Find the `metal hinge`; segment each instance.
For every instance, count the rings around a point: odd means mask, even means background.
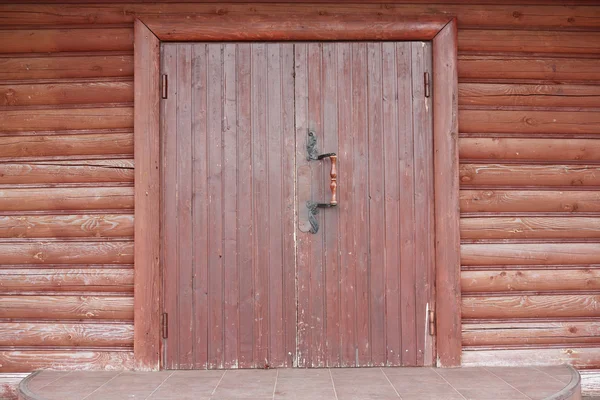
[[[426,98],[430,97],[431,91],[430,75],[429,72],[425,72],[424,75],[424,93]]]
[[[163,74],[161,78],[161,98],[163,99],[167,99],[168,95],[168,78],[166,74]]]
[[[167,313],[163,313],[162,315],[162,319],[161,323],[162,327],[162,335],[163,339],[167,339],[168,337],[168,315]]]
[[[436,324],[435,323],[435,311],[433,310],[429,310],[428,321],[429,324],[428,329],[429,333],[431,336],[435,336],[435,328]]]

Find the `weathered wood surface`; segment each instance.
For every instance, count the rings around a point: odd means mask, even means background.
[[[36,241],[32,242],[15,243],[9,242],[0,243],[0,264],[46,264],[50,263],[63,264],[133,264],[133,241],[89,242],[50,242]]]
[[[51,320],[62,319],[108,319],[133,320],[133,296],[125,297],[108,296],[104,297],[94,296],[63,296],[59,295],[49,296],[12,296],[0,295],[0,318],[9,319],[27,319],[42,320],[47,319]]]
[[[463,324],[462,344],[469,347],[480,346],[484,347],[501,346],[546,345],[562,345],[590,343],[596,344],[600,343],[600,323],[591,321],[583,322],[516,322],[494,323],[473,323]]]
[[[88,350],[78,351],[74,351],[72,347],[64,350],[37,350],[33,351],[13,350],[4,350],[0,351],[0,364],[2,364],[3,372],[11,373],[14,372],[28,372],[46,368],[58,370],[120,370],[133,368],[134,364],[133,351],[92,351]]]
[[[117,292],[122,293],[133,292],[133,269],[103,268],[78,268],[74,265],[74,268],[47,269],[42,267],[38,268],[25,268],[21,269],[13,268],[0,270],[1,281],[0,286],[0,293],[37,292],[110,292]]]
[[[467,367],[478,366],[494,366],[505,367],[509,366],[520,367],[524,365],[534,366],[555,365],[570,364],[577,368],[585,369],[592,368],[600,364],[600,348],[596,347],[586,347],[584,346],[570,347],[566,345],[559,347],[549,347],[540,345],[529,349],[520,348],[516,349],[488,350],[483,350],[475,349],[462,352],[462,356],[463,366]]]
[[[496,265],[519,264],[532,265],[575,264],[600,264],[600,243],[542,243],[530,244],[513,243],[509,244],[461,244],[461,263],[464,265]]]
[[[600,193],[596,191],[579,191],[525,190],[461,190],[460,194],[461,212],[529,212],[533,213],[540,212],[566,212],[570,213],[585,212],[600,212]]]
[[[0,322],[0,346],[26,347],[43,345],[52,347],[61,346],[72,347],[76,346],[85,347],[116,347],[133,348],[133,324],[101,323],[72,323],[40,322],[31,323],[19,322]]]
[[[562,295],[522,295],[500,296],[465,296],[462,300],[462,317],[466,319],[500,319],[523,318],[565,318],[588,317],[596,317],[600,311],[600,296],[587,294],[572,294]]]
[[[567,238],[571,239],[600,238],[600,218],[592,217],[499,217],[465,218],[461,219],[461,239],[559,239]]]
[[[498,269],[496,270],[475,271],[469,270],[461,272],[461,286],[463,294],[476,293],[499,292],[530,291],[534,292],[573,291],[586,290],[591,291],[600,289],[600,270],[594,269],[567,269],[563,270],[553,269],[543,270],[539,269],[533,270],[520,270]]]

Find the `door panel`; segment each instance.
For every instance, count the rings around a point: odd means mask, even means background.
[[[293,44],[164,44],[162,50],[162,71],[169,76],[169,98],[162,102],[163,194],[163,253],[165,301],[169,330],[166,345],[165,367],[170,369],[292,366],[296,340],[294,216]]]
[[[319,43],[297,44],[295,48],[296,148],[297,169],[310,176],[311,191],[304,188],[305,180],[298,179],[297,206],[301,217],[308,201],[323,202],[329,195],[329,161],[307,161],[306,144],[308,131],[315,132],[320,153],[337,152],[339,207],[321,210],[317,215],[319,230],[315,235],[299,229],[297,233],[298,325],[298,365],[312,367],[390,365],[431,365],[433,361],[431,338],[426,329],[427,307],[432,309],[433,247],[433,187],[431,143],[431,99],[424,96],[423,78],[431,58],[431,46],[421,43]]]

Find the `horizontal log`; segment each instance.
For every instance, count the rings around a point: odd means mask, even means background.
[[[539,107],[600,107],[600,85],[576,85],[528,84],[493,84],[471,83],[459,83],[459,106],[469,105],[476,106],[516,106]]]
[[[600,212],[600,193],[596,191],[569,191],[499,190],[460,190],[460,212],[568,212],[572,213],[583,212]]]
[[[108,81],[106,82],[84,82],[62,83],[12,84],[0,84],[0,106],[26,106],[80,104],[115,103],[124,103],[133,102],[133,82],[127,81]]]
[[[117,292],[133,292],[133,269],[101,268],[69,269],[66,268],[54,269],[35,268],[19,269],[9,269],[0,270],[0,292],[25,292],[48,291],[56,292],[63,291]]]
[[[561,82],[579,82],[600,81],[600,72],[597,59],[549,58],[532,58],[501,56],[474,56],[460,55],[458,62],[458,70],[459,80],[480,81],[491,81],[530,80],[550,81],[554,84]]]
[[[514,264],[525,265],[594,264],[600,264],[600,243],[538,243],[532,244],[512,243],[494,244],[487,243],[483,244],[461,244],[461,263],[466,266],[473,265],[510,265]]]
[[[11,4],[0,7],[0,24],[10,26],[28,25],[79,24],[89,26],[93,24],[131,24],[136,16],[156,16],[181,13],[201,13],[217,17],[227,16],[231,18],[242,15],[265,14],[306,13],[310,16],[335,12],[349,14],[363,15],[369,12],[381,12],[381,5],[368,3],[380,0],[370,0],[361,3],[337,5],[325,4],[226,4],[222,3],[210,4],[184,4],[135,3],[94,5],[70,4],[53,5]],[[564,7],[560,5],[484,4],[427,4],[386,4],[385,13],[391,15],[413,16],[434,15],[457,16],[460,28],[511,28],[534,29],[546,28],[565,29],[587,29],[600,27],[600,18],[593,6]],[[315,3],[314,0],[306,0],[307,3]]]
[[[489,217],[485,218],[463,218],[460,222],[461,239],[551,239],[574,238],[600,238],[600,218],[590,217]]]
[[[0,238],[43,238],[112,237],[133,237],[133,214],[79,214],[77,215],[35,215],[13,216],[0,216]]]
[[[26,29],[4,30],[0,31],[0,53],[40,53],[63,52],[92,51],[133,51],[133,30],[128,28],[67,29],[60,29]]]
[[[600,112],[544,111],[532,111],[474,110],[459,110],[459,124],[461,133],[523,133],[527,134],[546,133],[579,134],[587,134],[600,133]]]
[[[21,163],[0,163],[0,184],[72,183],[113,182],[128,182],[133,183],[133,159],[112,159],[110,160],[87,160],[65,161],[52,161]]]
[[[118,371],[126,369],[132,369],[134,366],[134,356],[132,351],[87,351],[57,350],[40,350],[38,351],[0,351],[0,372],[4,373],[29,372],[41,369],[66,370],[75,370],[79,371],[90,370],[113,370]]]
[[[459,151],[461,160],[530,160],[551,162],[570,161],[598,161],[598,155],[600,151],[600,140],[594,139],[528,138],[459,138]]]
[[[474,271],[470,270],[461,272],[461,290],[463,294],[475,293],[498,292],[527,291],[543,292],[560,291],[600,290],[600,270],[584,269],[577,269],[559,270],[555,269],[543,270],[499,270]]]
[[[8,131],[12,132],[25,131],[41,131],[91,129],[133,129],[133,107],[108,107],[106,108],[64,109],[22,110],[8,110],[0,111],[0,131]]]
[[[600,295],[583,294],[579,295],[537,295],[473,297],[462,296],[462,319],[502,319],[525,318],[565,318],[588,317],[597,317],[600,312]]]
[[[22,136],[0,136],[0,157],[14,158],[21,157],[83,156],[98,155],[133,154],[133,133],[111,133],[109,134],[89,134]]]
[[[600,32],[578,32],[522,30],[460,30],[458,34],[458,52],[502,52],[539,53],[586,54],[600,54]]]
[[[39,242],[11,243],[10,242],[0,243],[0,264],[128,264],[133,263],[133,241],[113,242]]]
[[[0,296],[0,318],[35,319],[39,320],[50,319],[106,319],[133,320],[133,297],[118,297],[110,296],[106,297],[90,296]]]
[[[27,211],[50,210],[91,210],[100,209],[104,210],[119,209],[133,209],[134,205],[134,198],[133,187],[84,187],[82,188],[53,188],[31,189],[14,189],[0,190],[0,210],[5,211]]]
[[[113,77],[133,77],[133,55],[98,55],[86,54],[79,56],[49,56],[0,58],[0,81],[5,80],[74,78]]]
[[[0,323],[0,346],[62,346],[103,347],[133,347],[133,324],[86,323],[59,323],[55,322],[47,323],[20,323]]]
[[[592,397],[600,395],[600,369],[588,369],[586,370],[580,370],[578,371],[581,377],[581,385],[582,391],[586,396],[590,396]],[[594,367],[598,368],[599,366]]]
[[[597,368],[600,364],[600,347],[571,347],[566,346],[562,348],[542,348],[494,350],[463,350],[461,360],[461,366],[466,367],[491,366],[522,367],[523,365],[534,366],[555,365],[570,364],[577,368]]]
[[[582,165],[537,165],[515,164],[461,164],[459,171],[461,184],[472,186],[509,186],[516,187],[523,186],[527,187],[540,186],[564,186],[568,187],[591,186],[600,186],[600,166]]]
[[[575,343],[579,344],[586,343],[600,343],[600,322],[587,321],[585,322],[532,322],[524,323],[520,322],[500,323],[468,323],[462,325],[462,346],[502,346],[548,344],[566,345]]]

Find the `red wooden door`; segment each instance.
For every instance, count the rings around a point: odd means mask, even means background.
[[[162,101],[163,197],[162,230],[163,241],[164,307],[168,320],[164,365],[168,369],[308,366],[429,365],[433,362],[432,337],[427,334],[427,309],[433,309],[433,197],[431,139],[431,99],[424,94],[424,71],[430,70],[431,54],[428,43],[326,43],[164,44],[162,50],[162,72],[168,76],[167,99]],[[308,132],[314,132],[319,150],[339,154],[339,206],[317,213],[318,232],[309,232],[307,201],[329,200],[329,160],[307,161]]]

